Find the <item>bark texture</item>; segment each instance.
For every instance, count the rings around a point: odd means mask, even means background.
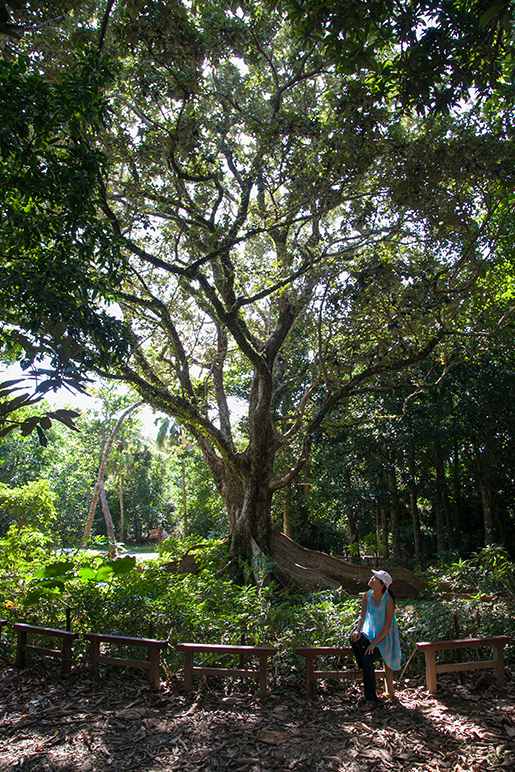
[[[274,573],[281,583],[300,585],[307,590],[344,588],[349,594],[358,594],[363,592],[371,575],[371,570],[368,566],[349,564],[325,553],[305,548],[290,539],[283,533],[271,531],[271,556],[275,563]],[[426,581],[405,568],[387,567],[393,579],[392,587],[397,598],[416,598],[428,586]]]

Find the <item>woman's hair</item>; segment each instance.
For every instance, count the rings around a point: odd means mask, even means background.
[[[381,581],[383,596],[385,592],[388,592],[394,603],[394,607],[396,605],[396,601],[394,593],[390,586],[388,589],[382,580],[378,580]]]

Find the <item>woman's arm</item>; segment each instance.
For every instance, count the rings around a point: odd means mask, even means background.
[[[350,637],[351,641],[356,641],[360,638],[361,632],[366,616],[367,605],[368,597],[368,593],[364,593],[362,600],[361,611],[360,616],[358,620],[357,627],[355,631],[351,633]]]

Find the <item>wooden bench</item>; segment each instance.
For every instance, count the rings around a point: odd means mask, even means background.
[[[307,695],[310,700],[313,694],[313,686],[315,679],[343,679],[352,680],[362,677],[362,672],[353,668],[348,668],[337,670],[314,670],[314,659],[321,656],[328,657],[345,657],[354,656],[352,647],[336,647],[316,646],[314,647],[296,647],[296,655],[306,657],[306,673]],[[393,671],[384,664],[384,668],[376,670],[376,674],[384,678],[384,687],[389,696],[394,696]]]
[[[90,667],[98,677],[100,673],[99,668],[100,663],[139,668],[147,671],[148,680],[158,689],[160,685],[160,651],[168,646],[167,640],[149,639],[96,633],[85,633],[84,638],[89,641]],[[140,647],[148,649],[148,660],[131,659],[111,656],[101,653],[101,643],[129,647]]]
[[[227,645],[192,643],[178,643],[176,649],[185,653],[185,678],[184,682],[186,691],[193,691],[193,674],[208,675],[258,678],[259,686],[259,695],[264,697],[267,693],[267,663],[268,657],[274,655],[278,649],[272,647],[241,645]],[[239,668],[194,666],[194,655],[197,651],[211,655],[216,654],[225,654],[239,655]],[[249,656],[258,658],[259,665],[257,670],[244,667],[244,659]]]
[[[493,669],[498,683],[503,686],[505,682],[503,648],[510,639],[506,636],[492,636],[494,637],[460,639],[429,642],[417,642],[416,647],[425,654],[426,678],[426,685],[430,693],[437,694],[437,674],[442,673],[489,669]],[[451,663],[437,664],[435,653],[439,650],[459,650],[480,647],[488,647],[493,649],[493,659]]]
[[[62,669],[63,673],[69,673],[71,668],[72,656],[72,646],[79,634],[75,632],[66,631],[58,629],[40,627],[22,623],[15,623],[13,628],[17,635],[17,643],[16,666],[22,669],[25,665],[27,651],[31,651],[42,655],[62,659]],[[60,650],[47,648],[37,645],[27,644],[27,638],[29,634],[40,637],[55,638],[61,638],[61,646]]]

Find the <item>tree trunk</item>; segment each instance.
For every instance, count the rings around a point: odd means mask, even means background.
[[[106,532],[109,545],[109,557],[116,558],[117,556],[116,537],[112,517],[109,509],[107,497],[104,484],[104,480],[102,480],[100,491],[100,500],[106,526]]]
[[[186,537],[187,533],[187,496],[186,479],[185,462],[183,457],[181,460],[181,482],[182,494],[183,516],[183,536]]]
[[[455,535],[452,528],[452,518],[450,512],[450,503],[446,477],[442,449],[437,429],[435,440],[435,452],[436,456],[435,460],[437,497],[439,507],[444,523],[444,528],[447,532],[449,537],[449,546],[455,546],[456,542]]]
[[[379,559],[382,555],[381,530],[381,513],[380,508],[378,504],[376,504],[375,512],[376,522],[376,568],[378,567],[378,563]]]
[[[108,459],[114,440],[126,417],[134,410],[144,403],[141,401],[131,406],[123,412],[112,431],[107,443],[103,451],[92,499],[86,522],[82,539],[84,547],[90,537],[95,513],[105,474]]]
[[[119,485],[119,497],[120,519],[120,541],[125,544],[125,522],[124,499],[124,476],[123,471],[120,476]]]
[[[365,591],[372,570],[366,566],[346,563],[330,555],[302,547],[279,532],[272,531],[270,536],[271,546],[271,557],[277,563],[273,573],[282,583],[299,585],[309,590],[343,588],[352,595]],[[427,582],[404,568],[388,568],[392,576],[396,595],[401,598],[415,597],[427,587]]]
[[[389,551],[388,528],[388,522],[387,513],[385,507],[381,507],[380,513],[381,515],[381,522],[382,544],[382,557],[389,559]]]
[[[359,531],[356,524],[356,520],[353,507],[347,504],[346,509],[346,519],[349,542],[349,549],[352,561],[359,562],[360,556]],[[345,481],[349,491],[352,487],[349,470],[346,470]]]
[[[493,530],[493,507],[492,503],[493,499],[492,488],[490,482],[486,477],[482,477],[480,483],[482,504],[484,520],[484,525],[485,545],[487,546],[494,543]]]
[[[268,485],[264,485],[254,479],[248,479],[237,485],[238,490],[234,492],[230,499],[233,509],[232,518],[234,526],[230,536],[230,544],[231,554],[235,556],[244,556],[251,564],[259,552],[269,555],[270,547],[270,516],[272,497],[272,493]]]
[[[346,519],[349,536],[349,542],[350,552],[354,560],[359,560],[360,556],[359,537],[359,532],[357,528],[353,510],[349,505],[346,509]]]
[[[255,576],[261,572],[262,557],[270,555],[271,511],[274,476],[274,459],[280,443],[269,414],[268,407],[263,410],[253,404],[256,396],[252,387],[249,412],[254,439],[243,454],[228,454],[226,458],[221,458],[207,439],[192,426],[191,432],[199,444],[226,508],[229,528],[230,552],[233,557],[233,575],[243,579],[244,563],[255,568]]]
[[[290,506],[291,486],[289,485],[284,489],[283,508],[283,531],[285,535],[291,539],[292,537],[292,527],[290,513]]]
[[[494,543],[493,512],[494,512],[493,501],[494,495],[491,483],[491,478],[494,453],[494,440],[492,428],[488,426],[483,430],[483,448],[480,457],[479,469],[481,493],[484,522],[485,545],[490,545]]]
[[[415,456],[412,442],[410,442],[406,453],[408,473],[408,480],[409,504],[411,516],[414,539],[414,545],[415,559],[418,560],[422,557],[422,538],[420,524],[420,516],[418,508],[417,495],[417,489],[415,471]]]
[[[398,560],[402,558],[402,552],[400,534],[400,505],[397,487],[396,470],[393,462],[388,471],[387,476],[390,498],[391,529],[392,535],[392,549],[393,557]]]
[[[454,436],[453,469],[453,509],[454,521],[453,525],[455,534],[457,535],[456,542],[457,549],[462,546],[461,531],[461,499],[460,476],[460,457],[457,431],[455,431]]]
[[[442,553],[446,550],[445,527],[445,522],[443,509],[441,503],[441,498],[438,491],[436,491],[433,507],[436,525],[437,543],[437,549],[438,553]]]

